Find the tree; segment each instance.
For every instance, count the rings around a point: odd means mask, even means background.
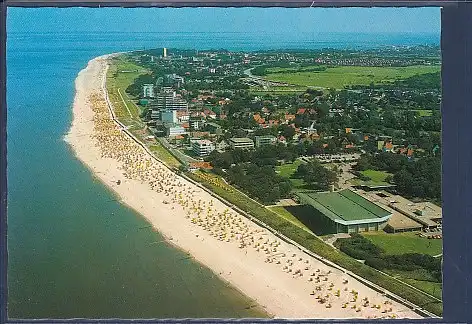
[[[308,184],[312,187],[321,190],[329,190],[330,186],[336,182],[338,178],[338,173],[334,171],[328,169],[321,165],[318,161],[308,163],[304,164],[300,164],[296,171],[294,176],[302,179]]]
[[[295,129],[289,125],[283,124],[281,126],[280,124],[279,130],[281,133],[286,139],[291,140],[295,134]]]

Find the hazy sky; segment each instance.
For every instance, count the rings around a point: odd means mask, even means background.
[[[440,33],[440,8],[307,8],[301,9],[279,8],[129,8],[19,8],[8,8],[7,21],[8,31],[18,31],[25,32],[32,31],[45,32],[61,30],[78,31],[98,31],[167,32],[246,32],[246,31],[271,33],[276,32],[285,33],[308,32],[312,33],[335,32],[356,32],[360,33],[381,32],[396,33],[401,32],[416,33]]]

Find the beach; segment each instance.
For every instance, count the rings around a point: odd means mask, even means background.
[[[94,175],[115,193],[119,200],[139,213],[172,244],[185,251],[196,260],[261,306],[274,318],[421,318],[415,313],[406,307],[386,297],[343,273],[303,253],[295,247],[279,239],[271,233],[232,210],[197,186],[172,172],[159,162],[149,156],[147,152],[130,138],[112,119],[105,96],[105,80],[108,56],[101,56],[90,61],[85,69],[81,71],[75,81],[76,93],[73,105],[73,120],[69,131],[65,138],[78,158],[89,168]]]

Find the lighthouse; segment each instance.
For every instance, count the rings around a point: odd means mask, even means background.
[[[163,57],[166,58],[167,56],[167,48],[163,48]]]

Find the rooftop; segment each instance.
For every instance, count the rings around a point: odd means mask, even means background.
[[[301,192],[297,194],[303,201],[311,205],[335,222],[344,223],[368,222],[377,222],[385,220],[390,217],[391,213],[355,193],[348,189],[342,190],[343,191],[325,193],[305,192]]]
[[[232,138],[229,140],[235,143],[241,143],[254,142],[251,139],[247,138]]]

